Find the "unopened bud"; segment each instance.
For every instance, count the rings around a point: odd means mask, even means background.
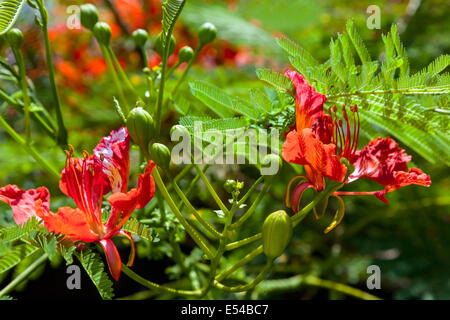
[[[274,259],[281,255],[289,243],[292,236],[292,223],[287,213],[283,210],[279,210],[272,213],[265,219],[262,229],[263,246],[263,250],[266,256],[271,259]]]
[[[111,38],[111,31],[110,27],[107,23],[103,22],[97,22],[94,27],[93,30],[94,35],[99,43],[106,46],[109,46]]]
[[[194,52],[192,48],[188,46],[185,46],[181,48],[178,54],[180,63],[186,62],[190,62],[192,59],[194,55]]]
[[[167,170],[169,168],[171,156],[170,149],[169,151],[168,147],[160,143],[153,143],[149,151],[151,159],[159,166],[162,168]]]
[[[15,28],[11,28],[6,34],[6,40],[11,47],[14,48],[19,48],[23,42],[23,36],[22,32],[19,29]]]
[[[154,44],[154,48],[156,52],[161,56],[159,57],[163,57],[164,49],[162,41],[162,34],[160,34],[156,39]],[[167,57],[171,56],[175,49],[175,39],[172,35],[168,46],[168,53]]]
[[[144,47],[147,41],[149,36],[147,31],[143,29],[137,29],[132,33],[132,37],[134,42],[136,46],[141,48]]]
[[[209,22],[205,22],[200,28],[198,34],[198,36],[200,40],[200,45],[204,45],[213,41],[217,36],[217,30],[215,26],[211,23]]]
[[[149,113],[141,107],[136,107],[130,111],[127,120],[127,129],[132,140],[143,149],[147,148],[148,144],[154,135],[154,124],[153,119]]]
[[[92,31],[95,25],[98,21],[98,13],[96,7],[92,4],[82,4],[80,8],[80,21],[82,25],[86,28]]]

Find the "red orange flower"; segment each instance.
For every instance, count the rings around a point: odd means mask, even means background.
[[[93,156],[84,151],[84,157],[80,159],[72,158],[73,150],[67,153],[66,165],[61,175],[60,188],[62,192],[73,199],[78,208],[63,207],[59,208],[57,213],[51,212],[49,208],[49,193],[45,187],[24,191],[12,185],[0,188],[0,200],[6,202],[11,205],[16,223],[20,224],[25,222],[31,215],[43,220],[45,226],[51,232],[64,235],[72,241],[99,242],[104,249],[110,271],[114,279],[118,280],[121,270],[121,260],[118,252],[111,238],[117,235],[127,236],[133,246],[128,264],[132,265],[135,254],[134,242],[130,234],[120,229],[136,209],[143,208],[153,197],[155,190],[155,186],[151,173],[155,166],[153,162],[149,162],[144,174],[139,175],[138,187],[128,191],[129,167],[129,146],[130,138],[126,129],[122,126],[119,130],[111,132],[110,136],[103,138],[94,150]],[[111,206],[111,211],[106,224],[102,220],[102,197],[112,191],[108,199]]]
[[[342,111],[344,120],[338,119],[336,106],[328,110],[328,114],[324,113],[323,106],[326,98],[309,85],[304,77],[294,71],[287,70],[286,75],[293,81],[296,92],[296,127],[287,134],[283,149],[283,156],[286,161],[304,166],[306,174],[294,177],[289,183],[286,194],[286,206],[290,206],[297,213],[303,192],[309,188],[313,188],[320,192],[325,188],[325,178],[347,184],[362,178],[368,178],[384,186],[384,190],[364,192],[344,192],[338,191],[332,194],[338,197],[342,195],[374,195],[384,202],[388,203],[385,194],[411,184],[426,186],[431,185],[431,178],[415,167],[409,171],[407,163],[412,159],[392,138],[378,138],[373,140],[361,150],[357,151],[359,136],[359,120],[358,109],[356,105],[350,108],[351,114],[350,118],[344,104]],[[346,161],[354,167],[354,171],[350,174],[347,170]],[[291,187],[298,183],[292,191]]]

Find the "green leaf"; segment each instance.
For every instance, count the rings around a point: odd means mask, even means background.
[[[309,66],[316,66],[319,64],[317,60],[307,51],[301,46],[297,43],[287,37],[287,36],[283,35],[278,41],[279,46],[287,53],[291,56],[297,58],[299,58],[302,63]]]
[[[361,37],[357,31],[354,25],[354,21],[353,20],[349,20],[346,25],[346,28],[348,36],[352,43],[362,63],[366,63],[372,60],[369,53]]]
[[[256,72],[258,79],[259,79],[265,82],[279,90],[283,91],[287,93],[291,93],[293,90],[293,85],[290,79],[284,75],[268,69],[257,69]]]
[[[12,268],[18,264],[24,259],[38,250],[40,249],[35,246],[27,244],[20,244],[15,246],[0,257],[0,274]]]
[[[2,0],[0,3],[0,35],[4,34],[10,29],[11,29],[19,15],[26,1],[24,0]]]
[[[166,0],[162,6],[162,13],[163,11],[162,20],[162,43],[164,47],[165,47],[170,39],[171,34],[172,36],[173,29],[180,14],[185,4],[186,0]]]
[[[122,227],[121,229],[131,233],[149,241],[153,241],[153,239],[152,235],[153,231],[147,226],[143,224],[141,224],[135,219],[129,219]]]
[[[98,255],[98,254],[90,250],[87,250],[78,255],[79,260],[89,276],[96,287],[103,300],[110,300],[114,297],[113,288],[112,289],[113,284],[105,271],[105,266],[102,260]]]
[[[230,111],[233,110],[233,99],[225,93],[220,89],[212,85],[205,82],[199,81],[191,82],[190,81],[189,85],[191,89],[191,93],[200,100],[207,106],[215,113],[219,116],[223,118],[231,117],[234,113]]]
[[[36,230],[38,227],[40,222],[34,217],[30,219],[25,223],[21,225],[17,225],[12,227],[5,228],[0,230],[0,240],[2,241],[6,241],[11,242],[29,234],[32,230]]]

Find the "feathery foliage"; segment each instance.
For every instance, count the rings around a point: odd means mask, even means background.
[[[21,11],[26,1],[24,0],[2,0],[0,3],[0,35],[6,33],[13,26]]]
[[[77,255],[78,258],[84,268],[96,287],[103,300],[111,300],[114,296],[113,290],[112,286],[113,284],[105,271],[105,266],[99,255],[89,249]]]

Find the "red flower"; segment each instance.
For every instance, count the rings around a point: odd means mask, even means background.
[[[295,71],[287,70],[285,74],[293,81],[296,92],[296,129],[288,133],[282,150],[283,158],[288,162],[299,164],[305,166],[306,177],[309,182],[313,184],[318,191],[322,191],[324,187],[324,177],[341,182],[344,178],[347,170],[344,164],[341,163],[336,153],[336,144],[320,139],[320,137],[324,135],[319,132],[328,133],[329,129],[328,125],[329,117],[323,113],[323,104],[326,100],[325,96],[316,92],[314,88],[307,83],[306,79]]]
[[[429,187],[431,183],[430,177],[417,168],[409,170],[407,164],[412,158],[390,138],[384,139],[380,137],[370,142],[369,145],[358,151],[359,129],[359,117],[356,105],[350,108],[351,114],[350,118],[344,105],[342,109],[344,121],[338,119],[336,106],[328,110],[328,114],[323,113],[323,104],[326,99],[305,81],[303,76],[294,71],[287,70],[286,75],[293,81],[296,91],[296,128],[288,133],[283,148],[283,158],[288,162],[304,165],[306,175],[300,175],[293,178],[288,184],[285,202],[297,213],[302,193],[309,188],[313,188],[320,192],[325,188],[325,177],[338,182],[350,183],[360,178],[368,178],[384,186],[384,190],[365,192],[334,192],[333,196],[348,195],[374,195],[384,202],[388,203],[385,194],[411,184],[415,184]],[[346,180],[347,168],[343,163],[342,159],[347,159],[355,168],[354,172],[350,174]],[[307,181],[297,184],[291,193],[291,187],[302,180]]]
[[[415,184],[428,187],[431,183],[430,177],[417,168],[408,169],[407,163],[411,160],[411,156],[407,155],[404,149],[400,148],[396,142],[389,137],[384,139],[380,137],[373,140],[361,150],[356,152],[351,159],[351,163],[355,168],[354,172],[350,175],[346,183],[352,182],[361,178],[368,178],[384,186],[385,190],[368,192],[337,192],[334,194],[343,195],[366,195],[373,194],[383,202],[388,203],[388,201],[385,197],[386,193],[394,191],[404,186]]]
[[[151,174],[155,164],[150,161],[143,175],[139,175],[138,187],[127,191],[129,175],[129,145],[130,139],[126,128],[122,127],[118,130],[111,132],[110,136],[103,138],[94,150],[94,155],[89,155],[85,151],[83,159],[72,158],[73,149],[67,153],[66,166],[61,175],[60,186],[61,191],[74,200],[77,208],[61,207],[56,214],[49,210],[49,197],[48,190],[42,187],[35,190],[22,191],[15,186],[7,186],[0,189],[0,200],[9,203],[12,207],[16,223],[23,223],[31,216],[36,216],[41,219],[48,230],[55,233],[64,235],[73,241],[94,242],[99,242],[105,250],[107,260],[110,271],[114,279],[118,280],[121,272],[121,259],[111,237],[118,235],[126,236],[133,246],[128,265],[132,265],[135,254],[134,242],[130,234],[120,229],[129,218],[135,209],[143,208],[153,197],[155,190],[155,185]],[[108,202],[112,205],[110,215],[106,223],[102,223],[102,197],[112,190],[112,194],[108,197]]]

